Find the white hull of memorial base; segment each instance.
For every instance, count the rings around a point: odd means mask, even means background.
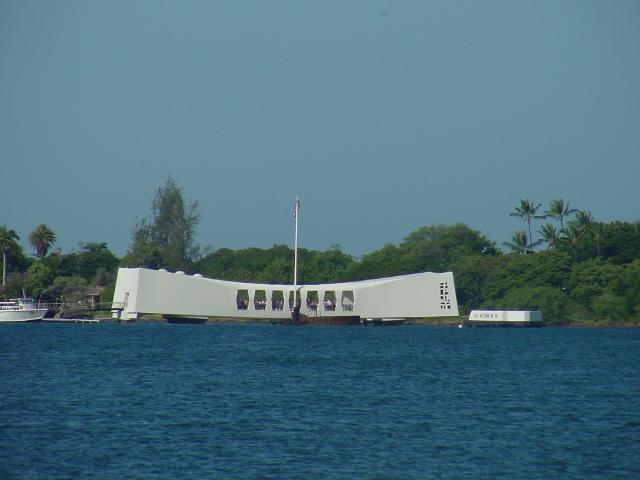
[[[540,311],[504,311],[482,310],[474,310],[470,312],[469,319],[463,323],[466,326],[481,327],[508,327],[531,328],[536,328],[544,326],[542,319],[542,315]]]
[[[234,319],[242,321],[267,321],[289,324],[292,317],[295,296],[300,309],[300,319],[314,319],[306,324],[337,324],[346,317],[360,317],[364,322],[380,320],[380,324],[387,324],[387,319],[405,319],[435,317],[458,317],[458,306],[452,272],[438,273],[428,272],[362,281],[327,284],[299,285],[280,285],[236,282],[206,278],[199,274],[188,275],[180,271],[173,273],[163,270],[153,270],[141,268],[119,268],[113,300],[120,308],[113,310],[113,318],[123,321],[133,321],[148,315],[160,315],[176,323],[191,323],[188,319],[197,319],[200,324],[205,319]]]

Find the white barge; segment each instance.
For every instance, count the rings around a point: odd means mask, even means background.
[[[470,313],[469,318],[464,324],[468,326],[493,327],[539,327],[543,326],[542,315],[541,311],[507,311],[485,310],[474,310]]]

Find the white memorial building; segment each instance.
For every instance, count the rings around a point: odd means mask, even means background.
[[[113,310],[113,316],[122,320],[135,320],[146,314],[161,315],[169,319],[196,319],[205,320],[210,318],[286,320],[290,318],[294,303],[294,291],[299,292],[300,315],[316,318],[321,317],[359,317],[364,320],[399,319],[452,316],[458,317],[458,307],[452,273],[419,273],[386,278],[342,283],[307,285],[279,285],[236,282],[204,278],[201,274],[189,275],[179,271],[174,273],[163,270],[154,270],[139,268],[119,268],[113,301],[119,308]]]

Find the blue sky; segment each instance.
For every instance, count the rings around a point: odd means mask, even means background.
[[[0,1],[0,163],[2,174],[0,222],[19,232],[26,248],[29,231],[44,222],[56,232],[63,252],[78,249],[78,242],[105,241],[118,256],[126,252],[136,218],[148,215],[154,191],[172,175],[188,199],[200,201],[199,243],[216,248],[268,247],[275,243],[293,244],[292,210],[296,193],[301,196],[300,245],[318,250],[337,244],[356,257],[400,240],[423,225],[465,223],[501,244],[524,225],[509,214],[523,197],[545,205],[561,197],[603,221],[639,219],[640,127],[640,2],[632,1],[168,1]]]

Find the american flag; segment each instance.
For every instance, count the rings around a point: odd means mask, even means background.
[[[300,197],[296,197],[296,202],[294,208],[293,214],[294,218],[297,217],[298,213],[300,209],[301,205],[299,198]]]

